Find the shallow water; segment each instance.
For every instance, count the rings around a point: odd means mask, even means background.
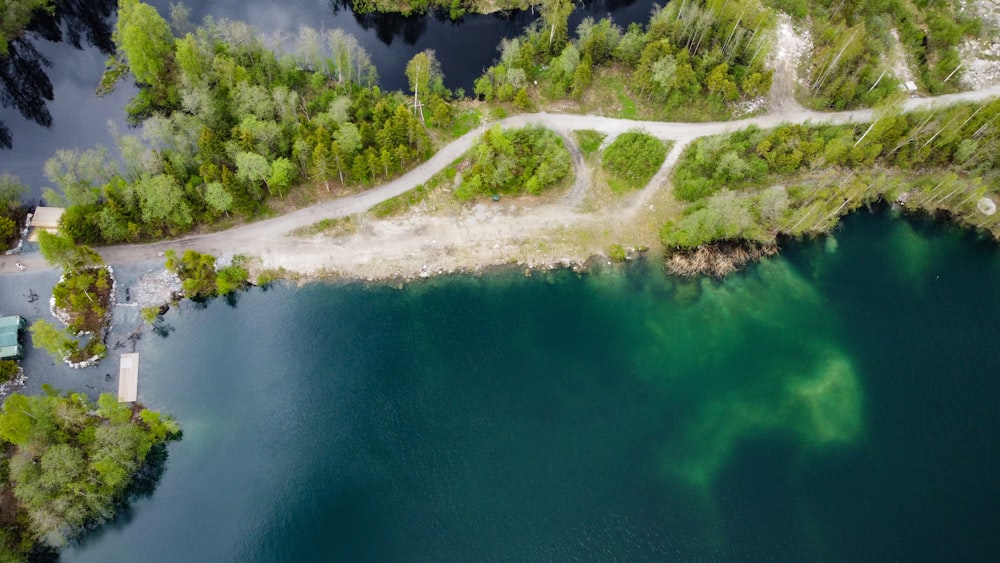
[[[651,265],[583,276],[565,272],[441,278],[404,289],[323,284],[249,292],[232,307],[221,301],[168,313],[169,337],[146,342],[141,367],[140,399],[180,419],[185,437],[171,445],[164,475],[152,495],[138,499],[128,513],[63,554],[66,561],[244,561],[691,560],[989,560],[1000,554],[996,528],[1000,381],[996,337],[1000,332],[1000,250],[965,233],[924,223],[858,215],[847,219],[834,244],[807,242],[723,282],[670,280]]]

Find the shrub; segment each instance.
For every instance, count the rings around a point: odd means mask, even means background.
[[[624,262],[627,257],[626,251],[622,245],[616,243],[611,245],[608,250],[608,255],[613,261],[620,262]]]
[[[602,167],[612,175],[612,189],[617,192],[626,189],[637,189],[646,185],[664,162],[666,155],[666,145],[660,140],[645,133],[637,131],[631,131],[623,134],[616,138],[604,151],[602,159]]]
[[[470,151],[471,167],[464,176],[462,183],[455,192],[459,199],[467,200],[482,194],[515,193],[526,193],[536,195],[560,182],[569,172],[571,166],[569,153],[560,137],[552,131],[536,126],[528,126],[523,128],[502,130],[498,125],[489,129]]]
[[[18,364],[12,360],[0,360],[0,383],[5,383],[11,380],[18,375],[19,368]]]

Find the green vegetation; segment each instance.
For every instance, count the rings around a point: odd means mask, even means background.
[[[899,51],[913,71],[915,80],[923,90],[933,95],[956,90],[961,74],[958,45],[964,36],[979,34],[979,21],[959,9],[960,2],[885,0],[859,2],[782,0],[771,3],[798,17],[808,17],[812,27],[813,50],[809,65],[808,93],[810,105],[825,109],[841,109],[859,106],[871,106],[899,91],[900,81],[893,74],[893,53]]]
[[[621,193],[628,190],[643,188],[648,183],[663,164],[668,148],[663,141],[640,131],[632,131],[619,135],[602,153],[602,166],[609,174],[609,185],[614,193]]]
[[[977,206],[981,198],[1000,199],[995,187],[1000,175],[1000,153],[996,149],[998,133],[993,121],[1000,112],[1000,100],[983,105],[956,105],[944,109],[903,114],[886,111],[870,124],[846,125],[784,125],[772,130],[749,128],[729,135],[700,139],[686,149],[674,174],[675,197],[691,203],[680,220],[667,223],[660,234],[665,245],[674,248],[693,248],[712,241],[737,240],[772,242],[778,234],[798,235],[825,232],[834,227],[842,215],[872,201],[905,201],[908,208],[947,213],[960,222],[1000,237],[1000,215],[983,213]]]
[[[87,332],[97,334],[105,322],[112,297],[111,294],[113,282],[110,272],[105,268],[89,268],[65,273],[62,280],[53,289],[53,295],[57,309],[66,312],[69,317],[68,327],[71,333]]]
[[[570,155],[559,135],[542,127],[529,125],[523,128],[502,130],[498,125],[485,132],[483,136],[470,150],[468,158],[472,165],[463,174],[462,184],[456,189],[455,196],[462,200],[471,199],[479,195],[524,193],[537,195],[557,184],[568,176],[571,166]]]
[[[607,18],[596,22],[588,17],[578,27],[572,41],[565,32],[565,18],[549,15],[531,25],[523,36],[500,43],[501,58],[475,82],[475,93],[489,100],[512,101],[536,79],[538,94],[549,99],[561,99],[568,95],[578,100],[586,98],[596,76],[609,74],[615,77],[611,82],[629,84],[631,89],[625,101],[617,87],[611,95],[625,112],[634,112],[636,103],[642,104],[641,116],[657,119],[698,116],[705,119],[730,116],[733,102],[762,95],[770,90],[771,72],[763,67],[770,48],[770,31],[774,25],[774,13],[757,2],[727,2],[723,0],[694,0],[685,2],[670,2],[665,8],[655,8],[646,27],[634,24],[624,32]]]
[[[257,275],[256,284],[265,288],[275,281],[280,279],[297,280],[301,278],[301,274],[287,270],[283,267],[271,268],[260,271]]]
[[[166,311],[165,306],[154,306],[143,307],[141,310],[141,316],[146,323],[152,324]]]
[[[626,261],[627,257],[627,253],[625,249],[621,244],[616,243],[611,245],[608,249],[608,255],[610,259],[616,262],[622,262]]]
[[[235,256],[230,265],[220,268],[217,273],[216,280],[216,292],[220,295],[226,295],[232,293],[237,290],[245,288],[249,282],[249,273],[246,265],[247,261],[245,257],[241,256]]]
[[[589,156],[596,152],[600,147],[606,135],[597,131],[591,130],[578,130],[573,132],[576,142],[584,156]]]
[[[179,259],[175,251],[169,249],[166,253],[166,268],[176,273],[182,281],[182,287],[186,296],[192,299],[205,299],[219,295],[225,295],[242,288],[248,284],[249,274],[247,268],[247,258],[239,256],[234,257],[231,265],[216,269],[216,258],[209,254],[202,254],[192,250],[186,250]]]
[[[18,226],[23,221],[26,210],[21,202],[28,190],[17,178],[8,174],[0,174],[0,247],[5,250],[15,243],[18,232]]]
[[[32,342],[35,347],[44,350],[57,360],[60,361],[77,351],[78,343],[66,329],[60,329],[44,319],[39,319],[31,325],[30,330],[32,337]]]
[[[19,372],[20,368],[17,362],[12,360],[0,360],[0,384],[8,382],[15,378]]]
[[[52,12],[55,8],[52,0],[0,0],[0,38],[0,58],[8,55],[8,43],[19,36],[24,28],[30,21],[35,12],[41,10]]]
[[[114,395],[102,394],[96,405],[89,402],[85,395],[74,393],[63,394],[46,386],[46,393],[38,397],[14,394],[7,398],[0,413],[0,467],[0,491],[5,507],[0,513],[0,561],[26,560],[36,543],[55,550],[88,527],[111,518],[137,473],[144,467],[152,452],[169,440],[179,436],[180,430],[173,420],[137,405],[133,408],[119,403]]]
[[[457,163],[452,163],[434,175],[425,183],[418,185],[414,188],[378,204],[372,208],[370,212],[374,217],[381,218],[402,214],[417,205],[428,200],[438,189],[445,185],[449,185],[454,182],[457,174]]]
[[[34,345],[51,353],[55,359],[79,362],[96,356],[103,357],[107,351],[104,341],[108,327],[108,318],[113,301],[114,281],[110,270],[104,266],[101,257],[89,247],[77,244],[68,237],[41,231],[39,235],[40,252],[48,263],[63,268],[61,279],[52,289],[56,309],[67,326],[65,331],[57,329],[42,319],[31,326]],[[86,344],[81,348],[81,342],[74,335],[90,334]]]
[[[177,235],[197,226],[230,217],[245,218],[266,214],[269,199],[284,198],[304,178],[328,192],[337,186],[366,186],[407,169],[433,153],[432,137],[447,137],[455,126],[454,113],[432,52],[419,53],[412,66],[419,112],[413,113],[414,98],[381,91],[369,56],[354,38],[337,29],[324,33],[302,27],[290,52],[276,53],[268,49],[252,28],[239,22],[206,20],[197,30],[177,39],[169,34],[169,25],[153,8],[135,0],[122,3],[115,35],[118,52],[110,63],[103,88],[108,91],[118,79],[131,72],[142,87],[127,109],[131,122],[143,122],[143,140],[129,134],[116,137],[123,167],[102,148],[89,151],[60,151],[45,170],[60,193],[46,194],[64,200],[63,231],[77,241],[91,243],[133,242]]]
[[[297,229],[291,233],[297,236],[310,236],[320,234],[325,234],[331,236],[339,236],[356,233],[358,226],[353,216],[337,218],[327,218],[308,226]]]
[[[364,14],[373,12],[398,13],[405,15],[422,14],[435,10],[445,13],[452,19],[458,19],[469,13],[488,13],[496,11],[522,10],[540,2],[525,0],[408,0],[404,1],[396,0],[350,0],[355,13]]]
[[[432,190],[431,185],[431,181],[425,184],[420,184],[404,193],[384,201],[378,204],[371,209],[371,213],[378,218],[383,218],[400,214],[427,199]]]

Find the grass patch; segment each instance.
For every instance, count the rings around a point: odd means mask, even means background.
[[[600,148],[601,144],[606,137],[604,133],[592,130],[575,130],[573,134],[577,144],[584,155],[589,157]]]
[[[452,138],[457,138],[464,135],[479,125],[482,119],[482,113],[477,109],[471,108],[459,114],[454,120],[450,132]]]
[[[414,206],[426,200],[432,191],[432,187],[427,184],[419,184],[415,188],[397,196],[384,201],[378,204],[371,209],[372,215],[378,218],[383,218],[391,216],[400,215]]]
[[[358,228],[358,223],[352,215],[345,217],[324,219],[310,225],[296,229],[291,233],[295,236],[304,237],[322,234],[333,237],[349,235],[357,232]]]

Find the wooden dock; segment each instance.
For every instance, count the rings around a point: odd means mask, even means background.
[[[138,373],[139,357],[139,353],[122,353],[120,358],[118,402],[135,402],[137,398]]]

